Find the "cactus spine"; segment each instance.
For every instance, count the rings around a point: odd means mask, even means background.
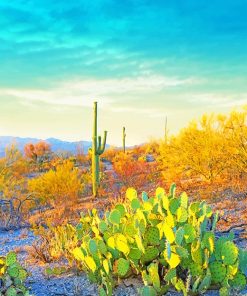
[[[93,128],[92,149],[92,179],[93,195],[95,198],[98,194],[98,190],[100,182],[100,155],[104,152],[105,148],[107,135],[107,131],[104,131],[103,143],[101,137],[102,136],[97,136],[97,102],[94,102],[93,117]]]
[[[125,154],[126,149],[125,142],[126,136],[125,127],[123,127],[122,139],[123,143],[123,151]]]

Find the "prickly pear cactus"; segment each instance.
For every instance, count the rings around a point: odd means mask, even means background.
[[[9,252],[6,257],[0,257],[0,295],[7,296],[26,296],[30,295],[28,290],[24,285],[24,283],[27,277],[27,273],[17,261],[17,257],[15,253],[13,252]]]
[[[173,183],[168,194],[162,188],[158,188],[153,196],[149,197],[146,192],[139,197],[135,188],[129,188],[126,193],[126,201],[122,204],[118,203],[101,218],[95,209],[86,216],[82,216],[78,229],[78,239],[81,245],[71,251],[75,259],[80,262],[79,266],[87,272],[90,280],[99,284],[99,295],[106,296],[111,296],[115,285],[119,278],[141,275],[144,285],[139,291],[140,295],[164,295],[171,286],[185,295],[203,293],[213,285],[219,287],[221,295],[231,295],[231,289],[243,289],[246,285],[246,271],[247,253],[237,248],[232,237],[224,237],[217,239],[214,233],[219,214],[214,215],[211,208],[204,202],[196,202],[190,203],[187,195],[183,192],[180,196],[176,196],[176,187]],[[21,273],[14,268],[8,271],[13,275],[21,277]],[[9,260],[13,262],[15,258],[10,256]]]

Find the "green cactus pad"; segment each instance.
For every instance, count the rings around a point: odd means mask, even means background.
[[[107,247],[103,240],[100,240],[98,243],[98,248],[101,253],[105,255],[107,252]]]
[[[223,260],[224,264],[229,265],[233,265],[236,261],[238,257],[238,249],[233,242],[229,241],[228,241],[224,243],[221,250],[221,259]]]
[[[139,209],[141,205],[139,199],[136,198],[132,200],[131,203],[131,207],[134,211],[135,210]]]
[[[142,279],[145,286],[151,285],[152,283],[150,275],[147,273],[146,269],[144,269],[141,273]]]
[[[233,287],[237,288],[242,289],[246,287],[247,283],[245,275],[239,272],[238,272],[235,276],[233,280],[230,280],[230,285]]]
[[[189,265],[190,274],[193,276],[199,276],[203,274],[203,271],[202,266],[194,262],[191,262]]]
[[[143,202],[147,202],[149,199],[148,194],[146,192],[142,192],[142,198]]]
[[[220,283],[225,279],[226,275],[226,267],[221,263],[217,261],[215,261],[209,264],[210,273],[211,271],[212,281],[214,283]]]
[[[143,255],[142,254],[141,261],[145,263],[153,261],[158,255],[159,253],[159,251],[157,247],[149,247],[145,249],[145,253]]]
[[[189,254],[189,252],[187,251],[188,250],[180,246],[176,246],[175,249],[177,254],[182,258],[188,258]]]
[[[22,284],[22,280],[19,279],[21,278],[14,278],[14,282],[13,280],[14,285],[20,287]]]
[[[220,287],[219,294],[221,296],[230,296],[229,289],[226,287],[222,287],[221,289]]]
[[[216,241],[215,246],[215,250],[214,254],[217,260],[222,260],[221,255],[222,248],[225,242],[226,242],[229,240],[225,237],[221,237]]]
[[[93,239],[92,238],[89,242],[89,249],[91,253],[92,254],[96,254],[98,250],[97,244],[95,240]]]
[[[148,271],[151,279],[152,281],[152,283],[156,291],[159,291],[160,289],[160,279],[158,271],[158,263],[151,263],[148,267]]]
[[[115,204],[115,209],[119,211],[121,215],[122,218],[125,214],[126,212],[126,209],[124,205],[122,204],[117,204],[116,206]]]
[[[130,264],[129,261],[123,258],[120,258],[117,262],[117,273],[119,277],[123,277],[126,276],[130,268]]]
[[[177,211],[180,206],[180,200],[177,198],[172,198],[169,203],[169,207],[172,214],[176,214]]]
[[[171,258],[171,245],[169,241],[167,239],[165,246],[166,257],[169,261]]]
[[[184,227],[184,236],[186,243],[191,243],[195,240],[196,236],[196,232],[194,227],[190,224],[185,224]]]
[[[203,257],[200,241],[194,241],[191,246],[191,254],[193,261],[197,263],[198,264],[202,265]]]
[[[227,268],[227,278],[229,279],[233,279],[236,274],[237,274],[239,267],[239,262],[238,259],[234,265],[229,265],[225,268]]]
[[[11,276],[9,277],[16,278],[17,278],[19,274],[19,268],[14,266],[15,267],[11,267],[7,269],[7,273]]]
[[[11,287],[9,288],[8,288],[6,292],[6,296],[16,296],[17,294],[17,292],[15,288]]]
[[[199,211],[200,207],[200,203],[198,202],[195,202],[191,203],[189,207],[189,211],[194,214],[195,214]]]
[[[151,286],[146,286],[139,289],[139,291],[140,295],[143,296],[157,296],[157,293],[155,289]]]
[[[107,296],[107,294],[103,287],[102,286],[99,290],[99,296]]]
[[[209,250],[210,254],[213,254],[215,247],[215,235],[211,232],[206,232],[203,237],[202,244],[202,246],[203,248],[207,248]]]
[[[125,234],[130,236],[133,237],[137,234],[137,229],[135,228],[133,223],[130,223],[126,224],[125,230]]]
[[[130,259],[134,260],[138,260],[140,259],[142,255],[141,251],[137,248],[132,248],[129,253],[129,255],[128,255]]]
[[[22,269],[20,270],[19,271],[19,276],[18,276],[21,281],[25,281],[27,277],[27,274],[26,270]]]
[[[6,264],[7,266],[11,266],[12,264],[16,263],[17,259],[17,257],[15,253],[13,252],[11,252],[7,254],[6,260]]]
[[[243,273],[247,274],[247,250],[244,250],[240,249],[239,252],[239,265],[240,269],[242,272]]]
[[[178,229],[175,234],[175,240],[176,244],[181,245],[184,237],[184,233],[185,233],[183,228],[182,227],[178,228]]]
[[[177,220],[179,223],[183,223],[187,221],[188,217],[188,214],[186,209],[182,207],[179,207],[177,211]]]
[[[165,281],[169,282],[170,281],[177,276],[177,273],[175,268],[171,269],[166,273],[166,275],[164,277]]]
[[[113,224],[118,224],[120,223],[121,215],[119,211],[115,209],[116,210],[111,211],[110,215],[109,216],[109,221]]]
[[[174,183],[170,186],[169,193],[170,197],[174,198],[175,197],[176,189],[176,184]]]
[[[159,245],[160,241],[160,236],[159,231],[157,227],[150,227],[146,230],[144,238],[148,245]]]
[[[199,286],[198,291],[201,292],[205,291],[210,287],[211,283],[211,275],[209,274],[207,274],[203,279],[200,285]]]
[[[186,193],[184,192],[183,192],[180,197],[181,205],[181,207],[185,208],[186,210],[188,206],[188,197]]]
[[[99,229],[101,233],[105,233],[103,232],[107,231],[108,227],[105,221],[100,221],[99,225]]]

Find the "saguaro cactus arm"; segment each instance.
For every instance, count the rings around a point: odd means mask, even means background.
[[[101,137],[100,135],[98,138],[98,143],[97,154],[100,155],[104,152],[106,144],[107,135],[107,131],[104,131],[103,142],[102,144]]]

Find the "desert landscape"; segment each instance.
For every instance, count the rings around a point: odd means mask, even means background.
[[[81,1],[18,0],[4,1],[0,3],[0,249],[0,296],[177,296],[199,295],[214,296],[247,296],[247,79],[246,72],[247,51],[246,2],[241,0],[229,1],[218,0],[211,2],[191,0],[185,1],[172,0],[160,1],[136,0],[120,1],[109,0]]]

